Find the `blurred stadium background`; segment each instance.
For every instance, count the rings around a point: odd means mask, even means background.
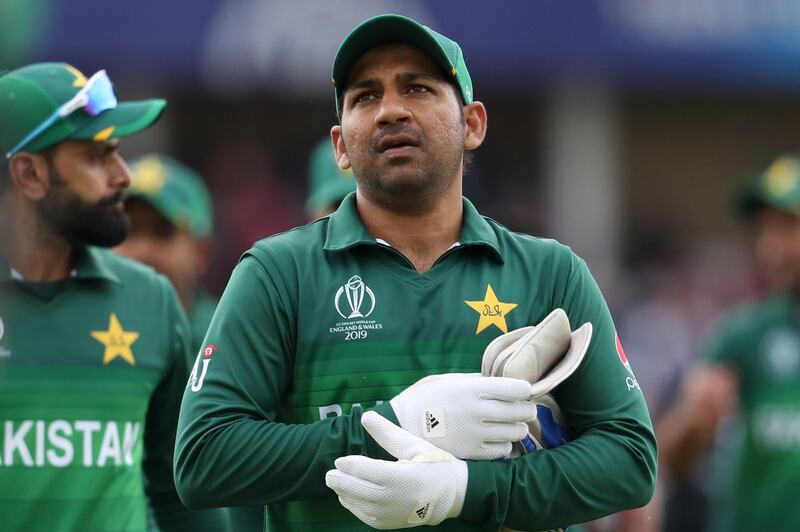
[[[684,368],[691,362],[698,337],[721,310],[760,289],[744,228],[731,213],[732,196],[738,182],[780,153],[800,149],[800,5],[796,0],[510,0],[499,4],[472,0],[344,0],[189,0],[118,2],[95,0],[0,0],[0,70],[36,61],[65,60],[87,73],[106,68],[123,98],[163,96],[171,101],[161,125],[122,144],[128,158],[152,150],[168,153],[196,168],[209,181],[218,213],[215,260],[207,284],[219,294],[239,254],[256,239],[303,223],[308,154],[335,121],[329,74],[332,57],[341,38],[361,20],[376,13],[397,12],[414,17],[458,41],[465,53],[478,97],[489,110],[489,135],[465,178],[465,191],[482,212],[514,229],[562,240],[586,259],[606,294],[655,420],[669,406]],[[613,520],[600,526],[616,528]]]

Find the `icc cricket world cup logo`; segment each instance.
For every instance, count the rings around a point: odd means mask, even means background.
[[[376,303],[374,294],[370,288],[366,285],[358,275],[353,275],[345,285],[340,287],[336,293],[335,298],[335,307],[340,316],[345,319],[364,318],[369,316],[373,311]],[[341,306],[342,296],[344,296],[349,307],[349,314],[344,313]],[[365,297],[369,299],[369,306],[366,312],[362,314],[362,307],[366,306],[364,301]]]

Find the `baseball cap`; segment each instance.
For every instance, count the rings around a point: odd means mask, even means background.
[[[151,205],[173,224],[186,229],[196,238],[204,238],[210,236],[213,228],[213,207],[211,197],[201,177],[190,168],[162,154],[150,154],[130,161],[129,165],[131,172],[131,184],[128,190],[128,197],[142,200]]]
[[[361,55],[370,49],[383,44],[394,43],[405,43],[417,48],[431,57],[442,69],[447,77],[459,90],[464,104],[473,102],[473,91],[472,82],[461,49],[457,43],[410,18],[395,14],[384,14],[366,20],[350,32],[341,44],[334,59],[332,71],[332,81],[334,85],[337,115],[341,115],[340,101],[350,70]]]
[[[751,215],[757,211],[760,206],[767,205],[791,214],[800,215],[800,155],[784,155],[775,160],[765,171],[750,177],[739,192],[736,202],[739,212],[745,215]]]
[[[309,195],[306,204],[306,213],[310,215],[324,208],[339,202],[349,193],[356,189],[356,183],[352,169],[343,170],[338,167],[330,139],[326,137],[316,144],[309,161],[308,178]]]
[[[67,63],[37,63],[4,73],[0,77],[0,150],[5,154],[57,111],[61,105],[69,101],[87,84],[88,78],[80,71]],[[79,109],[56,121],[22,147],[25,151],[38,152],[67,139],[100,141],[136,133],[152,125],[161,115],[167,103],[163,98],[119,103],[95,116],[83,112]]]

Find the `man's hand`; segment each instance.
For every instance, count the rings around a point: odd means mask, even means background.
[[[362,424],[381,447],[400,460],[393,462],[373,459],[357,455],[341,457],[335,461],[335,468],[326,473],[326,485],[336,492],[341,504],[367,525],[377,529],[398,529],[426,525],[435,526],[443,521],[460,515],[467,487],[468,469],[465,462],[395,425],[375,412],[365,412],[360,420]]]
[[[536,406],[531,400],[531,387],[529,383],[518,379],[504,378],[489,378],[476,374],[443,374],[423,378],[392,399],[390,403],[402,428],[461,459],[490,460],[510,457],[512,443],[522,440],[528,432],[527,423],[536,419]]]

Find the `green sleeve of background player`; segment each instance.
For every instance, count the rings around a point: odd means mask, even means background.
[[[183,501],[190,507],[267,504],[331,494],[324,482],[325,472],[332,468],[335,459],[352,453],[384,457],[373,440],[367,438],[360,424],[361,411],[304,425],[291,425],[277,422],[277,408],[291,379],[292,361],[288,354],[295,352],[292,338],[297,324],[288,310],[294,308],[284,283],[273,278],[275,268],[268,272],[255,257],[246,255],[234,270],[208,331],[205,342],[215,342],[202,350],[211,358],[198,357],[183,398],[175,457],[175,473],[178,490]]]
[[[202,512],[190,511],[181,503],[175,487],[172,463],[176,430],[181,397],[189,372],[189,364],[191,359],[188,321],[179,303],[176,293],[165,277],[158,276],[163,287],[165,311],[159,315],[168,317],[163,326],[170,328],[170,365],[151,398],[145,426],[143,464],[146,491],[155,521],[162,532],[176,532],[198,530],[222,530],[224,516],[220,510]]]
[[[461,519],[482,524],[485,530],[496,530],[503,524],[517,530],[544,530],[587,521],[606,515],[645,504],[654,492],[657,458],[656,441],[644,399],[633,374],[622,362],[623,356],[618,351],[615,328],[605,302],[585,263],[573,255],[571,275],[561,298],[555,304],[564,308],[570,318],[573,329],[585,322],[593,323],[593,336],[590,347],[580,367],[555,393],[574,438],[571,442],[553,450],[538,451],[506,462],[469,462],[469,481]]]

